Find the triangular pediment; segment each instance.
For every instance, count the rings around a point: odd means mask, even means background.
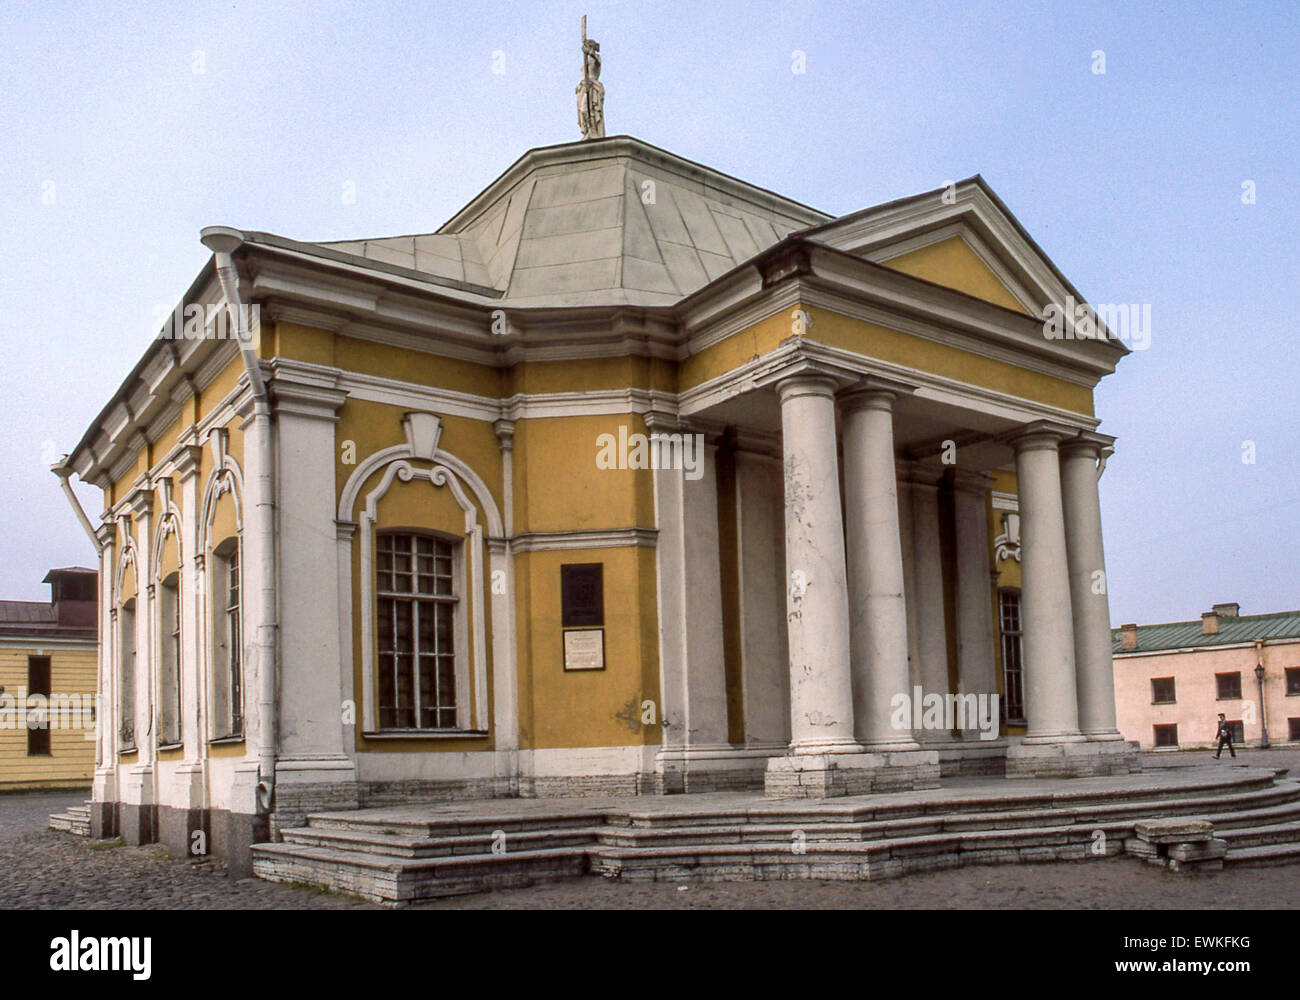
[[[1029,312],[1033,305],[1023,291],[1018,296],[989,262],[990,256],[985,248],[976,249],[970,236],[957,232],[950,235],[942,235],[923,246],[901,252],[896,256],[876,256],[877,262],[903,272],[971,295],[1013,310]]]
[[[1048,303],[1065,301],[1068,295],[1081,302],[1082,298],[983,180],[979,176],[933,191],[848,215],[805,233],[812,239],[923,279],[1029,315],[1041,316]]]

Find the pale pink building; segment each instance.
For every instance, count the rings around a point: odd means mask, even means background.
[[[1214,747],[1218,713],[1234,724],[1234,743],[1253,748],[1260,747],[1266,730],[1269,745],[1300,743],[1300,611],[1242,616],[1236,603],[1217,604],[1198,621],[1143,625],[1128,624],[1112,630],[1117,724],[1125,739],[1138,741],[1142,749]],[[1263,709],[1261,714],[1261,681],[1257,668],[1262,666]]]

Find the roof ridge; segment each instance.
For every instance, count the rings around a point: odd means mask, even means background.
[[[1220,616],[1220,622],[1227,622],[1281,617],[1300,616],[1300,609],[1284,611],[1269,612],[1247,615],[1240,614],[1233,616]],[[1190,625],[1201,625],[1201,619],[1193,619],[1164,622],[1136,623],[1137,628],[1151,628]],[[1111,626],[1111,631],[1121,631],[1125,625]]]

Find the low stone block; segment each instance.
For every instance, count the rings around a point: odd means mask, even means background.
[[[1221,839],[1212,839],[1201,842],[1175,844],[1168,849],[1168,856],[1171,860],[1183,863],[1199,862],[1222,859],[1226,855],[1228,846],[1226,841]]]
[[[1139,820],[1134,826],[1136,837],[1149,843],[1164,844],[1176,844],[1209,841],[1213,835],[1213,825],[1209,820],[1174,818]]]

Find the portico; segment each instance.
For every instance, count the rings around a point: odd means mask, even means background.
[[[1128,772],[1137,767],[1133,749],[1116,733],[1109,683],[1108,636],[1098,479],[1114,440],[1096,432],[1090,420],[1045,418],[1030,405],[1015,414],[978,393],[947,386],[946,392],[802,337],[792,336],[761,365],[711,387],[710,404],[687,417],[697,427],[722,427],[742,416],[751,425],[731,439],[738,463],[756,462],[738,442],[764,441],[781,460],[780,504],[784,559],[784,619],[746,623],[746,642],[787,653],[776,674],[789,686],[789,721],[784,744],[767,759],[763,786],[770,797],[826,797],[886,789],[935,787],[944,773],[1003,773],[1008,777],[1063,777]],[[998,467],[1013,467],[1019,488],[1026,724],[1024,732],[979,732],[975,704],[1001,698],[996,629],[989,493]],[[915,692],[971,711],[916,730],[911,710],[899,711],[900,696],[911,704]],[[771,578],[743,575],[739,601],[775,607]],[[773,483],[737,492],[740,517],[753,505],[771,518]],[[728,757],[727,748],[715,742],[709,767]],[[697,667],[685,674],[706,684],[709,675]],[[743,722],[759,708],[746,701]]]

